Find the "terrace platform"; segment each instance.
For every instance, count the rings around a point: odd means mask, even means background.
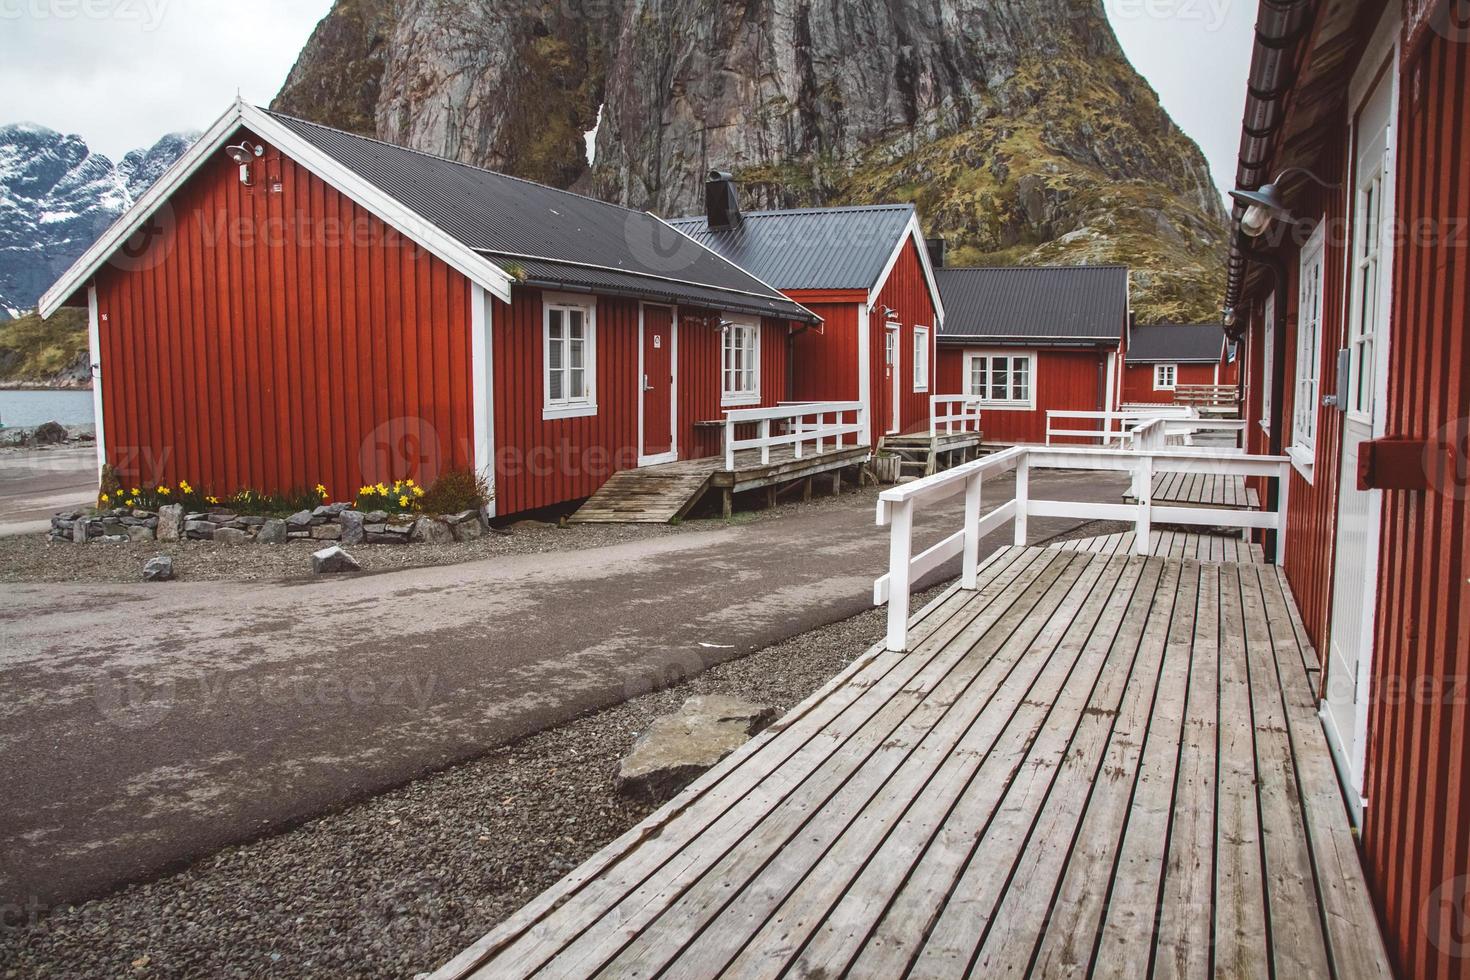
[[[1389,971],[1315,703],[1319,663],[1276,566],[1012,546],[980,562],[973,590],[952,589],[909,621],[907,653],[873,648],[819,692],[440,970],[435,977],[770,976],[1389,977]]]
[[[1152,480],[1152,502],[1156,505],[1200,506],[1231,509],[1260,510],[1259,493],[1253,488],[1247,487],[1244,476],[1183,472],[1158,473]],[[1166,516],[1160,515],[1160,521],[1167,521]],[[1132,496],[1124,498],[1132,503]]]
[[[764,462],[759,448],[736,452],[734,469],[728,468],[725,456],[686,460],[625,470],[614,475],[568,519],[572,523],[666,523],[683,517],[697,505],[707,492],[716,491],[723,493],[723,512],[729,517],[733,494],[767,487],[773,493],[784,485],[831,473],[834,493],[840,489],[840,470],[865,463],[871,452],[865,447],[850,446],[818,453],[808,447],[799,459],[789,445],[772,448]],[[803,489],[810,494],[810,482]]]
[[[1149,554],[1157,557],[1188,558],[1200,561],[1265,564],[1265,555],[1260,545],[1246,542],[1237,537],[1166,530],[1151,532]],[[1052,544],[1052,548],[1110,555],[1115,554],[1130,554],[1134,551],[1135,532],[1130,531],[1100,536],[1073,539]]]

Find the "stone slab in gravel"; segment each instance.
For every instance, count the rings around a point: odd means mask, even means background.
[[[648,802],[659,803],[670,799],[702,773],[716,765],[774,720],[775,708],[769,705],[760,705],[727,695],[702,695],[688,699],[677,712],[658,718],[638,740],[633,749],[621,762],[616,783],[619,791]]]
[[[165,582],[174,580],[174,569],[173,558],[166,556],[158,556],[147,561],[143,568],[143,580],[149,582]]]
[[[0,932],[0,975],[8,977],[193,977],[350,978],[408,977],[437,968],[650,813],[653,805],[629,799],[613,789],[620,759],[643,730],[695,694],[723,694],[789,711],[883,636],[883,611],[873,610],[718,666],[676,687],[645,695],[557,727],[284,833],[222,851],[170,877],[76,906],[20,911],[12,928]],[[916,606],[938,593],[916,595]],[[132,966],[146,956],[146,970]]]
[[[361,571],[361,567],[351,555],[339,546],[331,546],[313,554],[312,559],[313,571],[317,574],[329,574],[353,572]]]

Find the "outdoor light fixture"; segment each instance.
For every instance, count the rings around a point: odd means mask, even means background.
[[[1223,311],[1223,322],[1226,327],[1231,327],[1235,325],[1237,321],[1237,315],[1234,308],[1228,307]]]
[[[886,306],[881,306],[878,312],[884,317],[885,321],[891,323],[898,322],[900,318],[897,310]]]
[[[1254,190],[1237,189],[1230,192],[1230,197],[1238,203],[1245,206],[1246,210],[1239,223],[1241,232],[1251,238],[1258,238],[1265,233],[1274,219],[1293,223],[1297,221],[1285,205],[1280,187],[1281,180],[1289,174],[1298,173],[1306,176],[1324,188],[1331,190],[1340,189],[1341,184],[1330,184],[1306,168],[1292,167],[1280,172],[1273,181]]]
[[[230,159],[240,166],[240,182],[247,187],[251,185],[250,170],[250,163],[256,158],[263,156],[264,152],[264,147],[260,145],[251,146],[248,142],[237,145],[226,146],[225,153]]]

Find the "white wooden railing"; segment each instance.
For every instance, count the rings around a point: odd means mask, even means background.
[[[1275,561],[1283,562],[1291,461],[1283,456],[1249,456],[1227,451],[1173,447],[1125,450],[1090,447],[1019,447],[1010,449],[880,493],[877,516],[878,526],[891,526],[889,572],[875,582],[874,604],[888,604],[887,649],[906,650],[911,586],[923,576],[959,555],[962,559],[961,588],[976,588],[981,539],[1013,521],[1015,545],[1026,545],[1030,516],[1132,522],[1135,529],[1134,550],[1147,555],[1155,512],[1151,498],[1154,474],[1180,472],[1275,479],[1278,486],[1278,504],[1272,512],[1201,507],[1167,507],[1167,523],[1197,526],[1276,530]],[[1136,504],[1035,499],[1030,495],[1029,474],[1036,467],[1130,473]],[[912,553],[916,511],[964,493],[963,527],[916,556]],[[987,513],[982,513],[982,491],[985,478],[1016,470],[1014,496]],[[1137,437],[1141,444],[1152,445],[1165,436],[1160,425]]]
[[[772,448],[791,446],[795,458],[803,458],[806,446],[810,445],[817,455],[832,450],[844,448],[850,435],[857,446],[863,431],[863,405],[859,402],[821,402],[817,403],[784,404],[773,408],[740,409],[725,412],[724,444],[726,469],[734,471],[737,452],[749,449],[760,449],[762,465],[770,464]],[[758,434],[751,438],[737,439],[737,427],[754,424]]]
[[[1160,405],[1156,408],[1122,409],[1107,411],[1073,411],[1047,410],[1046,445],[1052,446],[1056,437],[1081,438],[1099,441],[1105,446],[1123,442],[1132,428],[1159,418],[1185,419],[1197,417],[1197,413],[1183,406]],[[1103,425],[1087,428],[1077,428],[1074,423],[1102,421]]]
[[[968,433],[980,434],[982,415],[979,408],[980,399],[967,395],[939,395],[930,397],[930,437]]]

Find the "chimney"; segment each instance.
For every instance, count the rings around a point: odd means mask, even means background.
[[[947,252],[947,240],[941,236],[933,238],[925,238],[930,263],[934,269],[946,268]]]
[[[738,189],[731,174],[718,171],[710,171],[705,185],[707,222],[709,231],[725,231],[740,228],[742,221],[739,203]]]

